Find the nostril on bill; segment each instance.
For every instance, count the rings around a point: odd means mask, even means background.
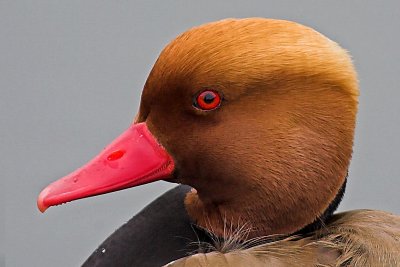
[[[113,152],[107,156],[107,160],[110,161],[114,161],[119,159],[122,158],[125,153],[125,151],[123,150],[117,150]]]

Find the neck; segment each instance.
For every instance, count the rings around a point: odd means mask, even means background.
[[[290,234],[299,234],[303,235],[321,228],[326,220],[330,217],[337,208],[344,194],[347,180],[345,178],[334,199],[330,202],[325,210],[310,223],[306,223],[296,229],[291,228],[291,223],[298,217],[305,214],[301,211],[293,212],[287,216],[287,221],[276,222],[272,218],[270,205],[262,205],[262,202],[256,202],[246,203],[246,199],[241,199],[236,203],[223,203],[216,204],[212,202],[203,202],[202,200],[194,189],[186,195],[185,201],[185,205],[189,215],[199,227],[203,228],[209,231],[214,235],[221,237],[225,237],[226,235],[237,234],[237,231],[243,231],[246,239],[263,236],[276,236],[275,240]]]
[[[345,192],[347,180],[347,176],[339,191],[334,199],[329,205],[328,207],[321,216],[317,217],[312,223],[306,226],[297,232],[295,233],[297,234],[304,235],[311,232],[315,231],[323,227],[327,219],[331,217],[338,207],[340,203],[343,198]]]

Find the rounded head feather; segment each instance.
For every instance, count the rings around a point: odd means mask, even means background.
[[[186,198],[186,206],[189,214],[196,223],[221,235],[226,227],[237,227],[245,223],[253,229],[250,236],[293,233],[316,221],[328,208],[343,186],[351,157],[357,105],[358,88],[356,74],[349,56],[339,45],[312,29],[293,22],[269,19],[252,18],[248,19],[230,19],[207,24],[192,29],[180,35],[163,50],[153,68],[145,85],[137,122],[146,122],[150,130],[173,157],[176,165],[174,181],[190,185],[195,189]],[[199,109],[193,104],[200,92],[208,90],[216,91],[222,100],[216,109],[209,110]]]

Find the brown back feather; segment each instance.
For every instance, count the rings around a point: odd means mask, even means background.
[[[327,223],[325,228],[312,233],[308,236],[300,238],[292,236],[285,239],[245,249],[236,249],[226,252],[215,251],[208,253],[199,253],[170,263],[167,267],[190,267],[199,266],[204,267],[213,266],[228,267],[255,266],[320,266],[361,266],[366,267],[371,266],[400,266],[400,217],[383,211],[363,210],[355,210],[334,215]]]

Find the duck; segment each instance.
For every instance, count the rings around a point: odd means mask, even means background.
[[[43,212],[50,207],[79,199],[129,188],[161,180],[180,184],[150,204],[107,238],[82,266],[376,266],[400,266],[400,217],[384,211],[362,210],[334,213],[344,195],[353,146],[359,91],[357,75],[349,54],[335,42],[309,27],[291,21],[261,18],[220,20],[192,28],[178,36],[164,48],[155,63],[144,85],[138,113],[129,128],[84,166],[47,186],[39,195],[37,202],[39,210]]]

